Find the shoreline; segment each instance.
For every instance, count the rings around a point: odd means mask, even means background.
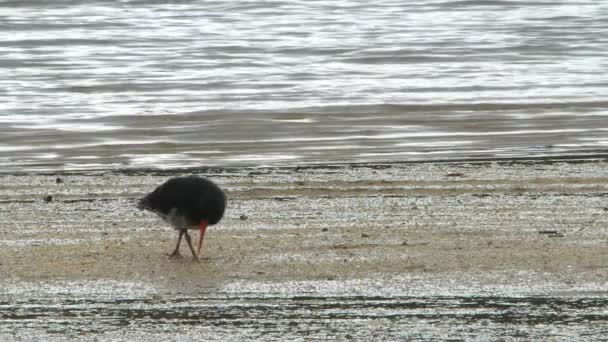
[[[539,164],[564,162],[569,163],[590,163],[608,161],[608,151],[580,154],[557,155],[518,157],[500,157],[445,159],[409,160],[399,161],[392,160],[364,161],[342,161],[317,163],[305,162],[301,164],[287,164],[251,165],[247,164],[231,166],[225,166],[177,167],[165,168],[137,167],[99,168],[64,170],[60,169],[52,170],[17,171],[0,171],[0,176],[11,175],[94,175],[107,172],[118,174],[133,175],[149,174],[156,175],[168,175],[192,172],[205,173],[218,173],[242,170],[302,170],[319,169],[335,167],[372,168],[419,164],[481,164],[485,163],[522,164],[539,163]]]

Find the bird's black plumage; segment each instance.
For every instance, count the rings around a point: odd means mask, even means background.
[[[172,258],[179,257],[179,245],[184,235],[193,257],[197,260],[200,253],[207,226],[216,224],[221,220],[226,208],[226,194],[214,183],[206,178],[192,176],[171,178],[140,200],[137,205],[141,209],[149,210],[157,214],[179,231],[174,252],[168,255]],[[192,245],[192,239],[188,233],[188,229],[200,228],[197,253]]]
[[[226,198],[224,193],[216,184],[209,180],[204,178],[192,175],[193,176],[180,177],[172,178],[161,185],[140,200],[138,204],[138,208],[150,210],[158,214],[166,220],[172,214],[181,217],[189,226],[195,226],[205,219],[209,225],[213,225],[219,222],[223,216],[226,205]]]

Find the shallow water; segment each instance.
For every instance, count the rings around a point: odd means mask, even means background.
[[[607,88],[604,72],[608,66],[607,5],[600,1],[426,1],[409,4],[390,0],[379,4],[360,1],[271,2],[195,1],[48,1],[0,1],[0,102],[0,161],[8,170],[155,167],[202,165],[247,165],[358,161],[507,157],[605,153],[608,145]]]

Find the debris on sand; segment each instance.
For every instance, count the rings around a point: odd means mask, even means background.
[[[452,172],[445,175],[448,177],[463,177],[464,175],[464,174],[457,172]]]

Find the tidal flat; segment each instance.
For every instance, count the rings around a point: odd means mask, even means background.
[[[607,341],[608,329],[608,162],[604,159],[537,159],[416,163],[333,164],[300,167],[208,168],[169,170],[115,170],[15,173],[0,174],[0,340],[26,341],[45,340],[137,341],[142,340],[366,340],[492,340]],[[136,209],[135,201],[168,178],[191,173],[209,177],[225,189],[229,203],[224,220],[208,229],[201,262],[192,261],[186,246],[182,246],[183,259],[171,260],[166,255],[173,247],[178,234],[152,214]]]

